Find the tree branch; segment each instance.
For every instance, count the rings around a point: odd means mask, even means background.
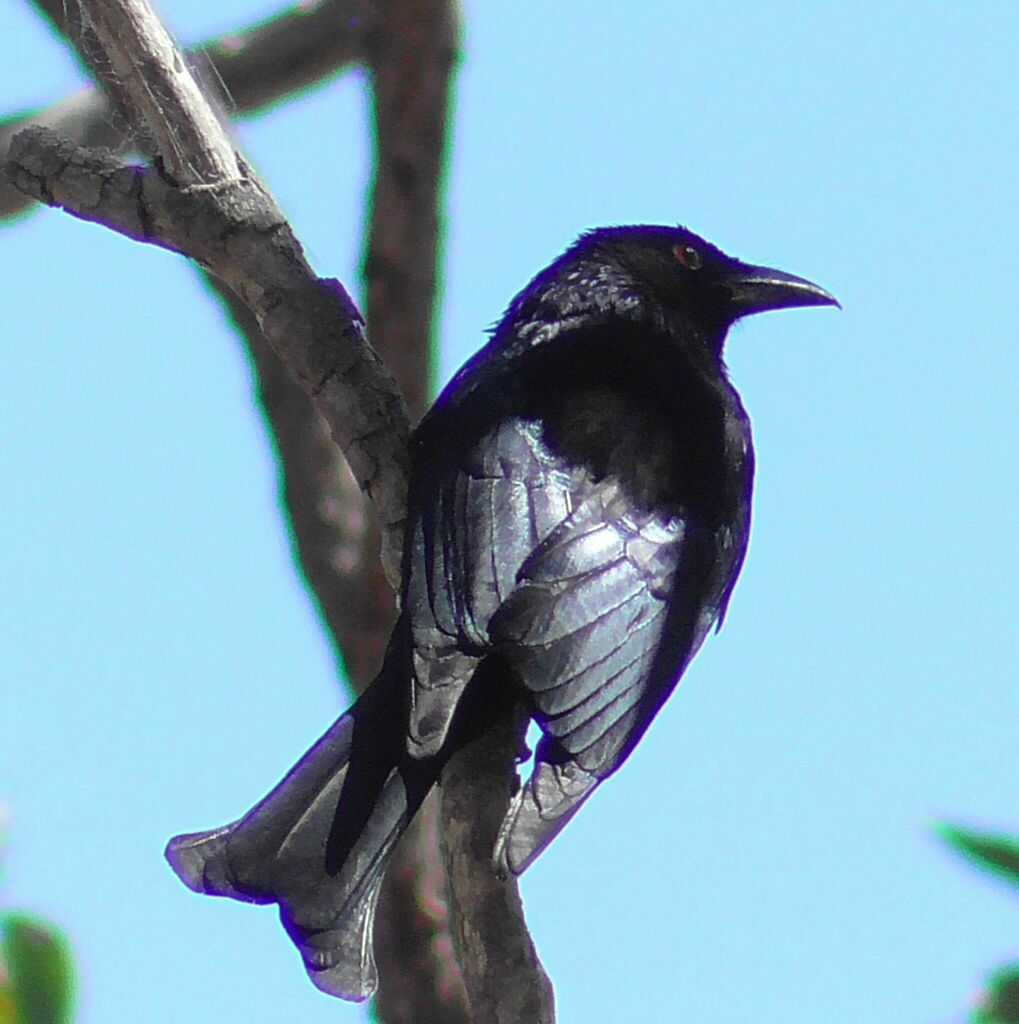
[[[188,62],[201,72],[202,84],[221,92],[224,107],[238,116],[250,115],[281,99],[332,77],[363,56],[370,15],[370,0],[321,0],[317,3],[289,7],[274,17],[188,49]],[[30,123],[51,127],[84,147],[118,149],[125,145],[125,134],[117,120],[115,107],[103,91],[87,87],[44,110],[19,112],[0,119],[0,164],[5,160],[12,136]],[[78,7],[74,0],[31,0],[59,34],[77,40],[78,34],[69,16]],[[29,196],[0,183],[0,221],[13,217],[31,207]]]
[[[369,336],[381,357],[394,370],[415,420],[425,412],[430,396],[429,380],[433,363],[440,182],[444,159],[450,80],[456,58],[458,28],[454,3],[448,0],[379,0],[365,43],[370,77],[375,148],[369,203],[369,220],[362,262]],[[388,1024],[409,1024],[424,1020],[438,1024],[463,1024],[472,1019],[453,947],[446,895],[448,883],[440,850],[438,798],[433,792],[400,843],[387,871],[376,918],[375,947],[381,982],[377,997],[378,1014]],[[376,634],[381,640],[376,666],[392,624],[390,605],[375,560],[369,555],[362,568],[362,600],[388,614]]]
[[[169,176],[179,184],[190,187],[208,186],[222,189],[235,184],[244,177],[244,168],[232,143],[171,38],[146,2],[90,3],[82,7],[83,27],[93,31],[118,85],[129,97],[134,109],[154,137],[155,146]]]
[[[451,885],[451,912],[458,956],[474,1019],[489,1024],[555,1024],[553,989],[526,927],[516,878],[500,879],[492,869],[492,854],[501,823],[517,784],[515,767],[517,755],[523,748],[527,718],[511,703],[515,699],[511,693],[503,709],[488,708],[490,723],[477,737],[457,751],[443,772],[441,806],[443,852]]]
[[[268,342],[313,399],[350,464],[359,485],[371,497],[382,520],[386,571],[394,582],[398,580],[406,488],[408,417],[396,384],[365,340],[360,314],[338,281],[317,278],[311,271],[296,240],[269,195],[251,178],[208,182],[200,189],[179,189],[153,169],[121,166],[114,158],[85,151],[45,128],[28,128],[13,140],[6,170],[13,183],[35,199],[67,210],[80,218],[101,223],[134,239],[150,242],[191,257],[229,285],[253,313]],[[185,155],[179,166],[186,171],[192,166]]]

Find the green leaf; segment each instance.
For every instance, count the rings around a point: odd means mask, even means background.
[[[19,1024],[68,1024],[71,1018],[74,982],[71,956],[65,939],[56,931],[38,919],[24,914],[7,913],[0,916],[0,962],[5,967],[7,977],[0,984],[0,1024],[7,1024],[8,1019]],[[13,1005],[13,1018],[4,1018],[6,1001],[8,1014]]]
[[[0,1024],[18,1024],[16,1012],[16,1009],[9,985],[5,979],[5,968],[2,962],[0,962]]]
[[[970,1024],[1019,1024],[1019,962],[1005,967],[994,973],[989,979],[979,1005],[970,1018]]]
[[[940,823],[935,826],[935,831],[941,839],[971,861],[984,869],[1001,877],[1019,887],[1019,840],[1002,834],[970,831],[945,823]]]

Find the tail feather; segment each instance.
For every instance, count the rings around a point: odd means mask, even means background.
[[[391,656],[379,677],[351,709],[334,724],[269,795],[237,822],[217,829],[178,836],[170,841],[165,853],[174,872],[194,891],[258,903],[278,902],[283,924],[299,949],[312,982],[323,991],[348,999],[361,1000],[371,995],[378,981],[372,951],[372,929],[379,890],[389,856],[435,779],[438,766],[406,757],[403,731],[406,678],[401,657]]]
[[[499,831],[493,855],[493,865],[502,876],[522,874],[565,826],[602,780],[572,762],[552,763],[540,759],[541,747],[532,775],[512,799]]]

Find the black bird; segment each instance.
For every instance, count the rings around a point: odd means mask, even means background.
[[[452,379],[414,435],[400,614],[379,677],[266,798],[231,826],[172,839],[166,856],[192,890],[254,902],[275,902],[313,982],[327,993],[354,1000],[370,996],[377,982],[370,940],[377,897],[388,856],[451,753],[489,709],[510,695],[525,702],[541,731],[532,773],[511,804],[492,855],[497,870],[522,873],[592,793],[630,754],[712,627],[719,627],[748,547],[753,460],[749,420],[723,364],[723,343],[730,325],[742,316],[776,308],[838,304],[825,290],[799,277],[737,261],[683,227],[633,226],[590,230],[513,299],[489,342]]]

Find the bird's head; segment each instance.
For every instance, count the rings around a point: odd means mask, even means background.
[[[682,227],[640,225],[596,229],[582,236],[574,250],[583,260],[590,255],[618,266],[645,293],[668,311],[678,313],[683,319],[702,318],[723,332],[740,317],[769,310],[821,305],[840,305],[831,294],[812,282],[776,269],[748,264],[729,256],[696,234]]]
[[[574,327],[624,319],[655,327],[682,338],[685,344],[699,338],[705,350],[720,359],[726,332],[737,319],[754,313],[799,306],[840,305],[830,293],[808,280],[774,269],[740,262],[684,227],[638,225],[597,228],[584,233],[569,249],[536,276],[515,298],[495,330],[499,348],[508,356],[551,340]]]

